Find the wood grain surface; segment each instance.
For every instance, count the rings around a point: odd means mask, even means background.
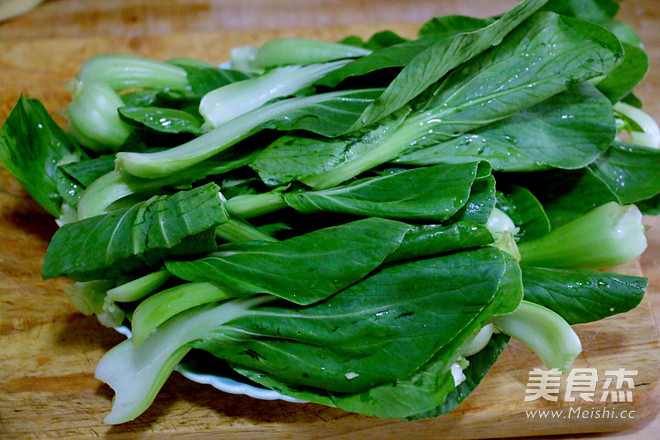
[[[204,385],[195,384],[174,373],[150,409],[137,421],[112,428],[101,423],[111,404],[112,391],[92,378],[95,364],[105,351],[123,339],[117,333],[78,313],[68,304],[62,290],[70,282],[62,279],[45,282],[40,279],[40,263],[56,225],[4,169],[0,170],[0,355],[0,438],[84,438],[95,436],[123,439],[142,438],[204,439],[209,438],[353,438],[370,436],[374,438],[485,438],[557,434],[566,439],[569,434],[630,430],[615,436],[622,438],[659,438],[658,423],[660,348],[652,315],[660,315],[660,220],[648,217],[650,248],[639,261],[619,269],[628,273],[642,273],[651,279],[647,299],[634,311],[594,324],[576,326],[585,348],[574,366],[596,368],[600,371],[622,368],[639,370],[632,403],[615,404],[616,409],[636,410],[635,419],[527,419],[525,409],[568,407],[568,402],[523,402],[529,371],[540,363],[528,350],[513,342],[477,390],[454,413],[438,418],[413,423],[360,416],[313,404],[300,405],[278,401],[267,402],[222,393]],[[419,23],[399,23],[404,20],[419,22],[441,13],[459,13],[483,16],[501,12],[516,2],[495,0],[485,7],[478,1],[418,2],[412,7],[404,1],[372,2],[332,2],[262,1],[246,4],[237,2],[131,1],[95,2],[51,0],[32,12],[0,25],[0,122],[4,120],[21,92],[42,100],[60,123],[65,120],[59,112],[69,101],[66,83],[89,55],[106,52],[132,53],[159,59],[185,55],[216,63],[226,58],[230,47],[245,44],[258,45],[275,36],[304,36],[333,40],[354,32],[366,36],[385,27],[412,37]],[[648,7],[655,2],[631,1],[625,4],[621,15],[643,35],[655,70],[639,88],[648,112],[660,120],[660,44],[657,31],[660,21],[657,8]],[[590,407],[580,400],[572,405]]]

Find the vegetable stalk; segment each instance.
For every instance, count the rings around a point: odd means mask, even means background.
[[[609,202],[537,239],[520,243],[518,247],[521,255],[521,264],[532,266],[563,268],[605,268],[623,264],[636,258],[646,249],[647,245],[641,211],[634,205],[621,206],[614,202]]]
[[[523,301],[513,313],[496,318],[493,322],[496,329],[520,341],[535,352],[548,369],[557,369],[563,372],[569,370],[574,360],[582,351],[581,342],[577,335],[567,322],[559,315],[547,308],[527,301]]]

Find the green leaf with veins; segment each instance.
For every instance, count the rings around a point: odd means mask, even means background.
[[[251,247],[244,249],[231,246],[219,248],[219,251],[196,261],[169,261],[166,266],[173,275],[188,281],[213,283],[239,294],[258,293],[269,293],[299,304],[310,304],[325,298],[357,281],[381,265],[385,258],[398,248],[409,228],[407,224],[385,219],[367,218],[335,227],[325,228],[279,242],[260,245],[256,251]],[[293,275],[292,270],[300,274]]]
[[[57,218],[60,214],[62,195],[59,189],[64,188],[66,192],[74,183],[58,172],[58,164],[64,160],[79,160],[83,154],[49,115],[44,106],[39,101],[21,96],[0,130],[0,159],[5,168],[10,171],[36,201],[49,213]]]
[[[347,185],[324,190],[284,193],[284,199],[288,205],[303,213],[338,212],[356,215],[381,217],[424,222],[441,222],[447,220],[466,204],[479,167],[478,161],[466,164],[448,165],[444,164],[428,167],[417,168],[380,176],[362,179]]]
[[[611,103],[589,83],[582,83],[510,117],[482,127],[455,138],[424,148],[412,148],[393,162],[411,165],[430,165],[440,163],[460,163],[487,159],[496,170],[513,171],[525,171],[548,167],[571,169],[581,168],[590,163],[606,149],[614,138],[616,129]]]
[[[227,215],[216,185],[211,183],[188,191],[181,191],[171,196],[157,196],[126,209],[66,224],[56,232],[47,250],[42,269],[43,278],[50,278],[65,275],[81,281],[116,277],[120,274],[155,266],[167,256],[186,254],[193,255],[209,252],[215,249],[214,227],[227,221]]]
[[[622,62],[617,66],[602,80],[597,83],[598,89],[609,98],[612,103],[618,102],[632,92],[634,87],[644,78],[648,70],[649,64],[648,57],[645,51],[641,48],[624,42],[623,45],[625,53]]]
[[[196,135],[200,135],[204,132],[201,127],[203,121],[200,116],[196,116],[189,112],[182,110],[157,107],[122,107],[117,110],[123,119],[158,132],[169,133],[191,133]]]
[[[193,347],[202,348],[236,365],[266,374],[290,385],[319,388],[331,393],[362,393],[376,386],[408,379],[442,350],[445,365],[461,343],[495,313],[513,311],[523,298],[519,270],[511,258],[493,247],[390,266],[321,302],[307,307],[267,306],[235,319],[193,343]],[[509,269],[518,286],[507,283]],[[387,403],[371,402],[372,409]],[[355,309],[356,303],[364,306]]]
[[[329,171],[303,178],[302,182],[314,188],[330,188],[383,163],[390,161],[410,149],[432,145],[507,117],[547,99],[578,83],[610,71],[622,54],[621,45],[614,35],[599,26],[582,21],[549,13],[538,13],[505,37],[499,46],[476,57],[451,73],[435,88],[427,90],[415,104],[416,110],[391,134],[382,138],[365,153],[344,158]],[[335,142],[338,151],[345,146]]]
[[[444,38],[422,51],[410,61],[376,101],[368,107],[354,125],[353,130],[365,127],[379,120],[404,106],[434,83],[442,78],[447,72],[479,54],[501,41],[503,37],[513,30],[545,3],[545,0],[524,0],[493,23],[476,31],[460,33],[449,38]]]
[[[545,306],[562,316],[570,324],[576,324],[597,321],[606,317],[631,310],[639,304],[643,296],[649,280],[641,277],[596,271],[545,268],[524,266],[522,270],[522,277],[526,300]]]
[[[660,193],[660,150],[615,141],[606,152],[589,165],[589,170],[608,187],[611,192],[616,195],[618,201],[623,204],[633,203],[653,197]]]
[[[402,377],[355,392],[339,392],[322,389],[315,383],[303,382],[293,376],[293,383],[267,369],[245,368],[245,362],[236,361],[232,366],[252,380],[289,396],[338,407],[349,411],[382,417],[419,418],[418,414],[431,411],[440,405],[456,386],[452,375],[448,370],[457,357],[460,348],[468,338],[481,327],[483,321],[478,317],[472,324],[465,328],[444,344],[434,343],[434,347],[442,346],[428,361],[418,367],[410,376]],[[510,313],[517,308],[522,296],[519,267],[511,258],[505,256],[505,266],[495,296],[481,313],[485,316]],[[398,306],[405,310],[411,306],[415,309],[404,319],[402,315],[392,317],[387,312],[377,312],[378,318],[364,319],[369,323],[360,325],[366,329],[375,320],[377,325],[382,315],[385,321],[394,320],[392,324],[381,324],[393,329],[391,334],[402,333],[411,319],[421,319],[424,315],[423,310],[431,309],[435,314],[439,304],[417,305],[417,295],[425,288],[420,288],[409,296],[413,304]],[[411,271],[416,280],[420,281],[416,272],[421,267],[441,267],[434,265],[456,264],[465,257],[465,252],[436,259],[420,261],[416,264],[404,265],[399,269]],[[400,274],[393,269],[386,269],[372,278],[379,279],[376,289],[385,289],[388,296],[398,296],[386,287],[391,281],[379,281],[388,277],[391,273]],[[353,386],[359,379],[361,360],[354,360],[355,366],[346,365],[344,371],[352,371],[344,377]],[[446,304],[442,313],[443,320],[435,318],[436,324],[427,324],[426,328],[445,325],[454,318],[446,315],[453,306]],[[389,356],[391,363],[403,362],[407,351],[394,349],[394,356]],[[452,284],[443,278],[442,287],[444,298],[453,298]],[[425,332],[415,336],[415,351],[423,349],[420,341],[432,336]],[[309,366],[310,371],[320,370],[325,372],[330,364],[323,363]],[[330,308],[333,298],[326,304],[319,304],[316,309]],[[494,254],[492,249],[475,251],[479,254]],[[464,272],[452,265],[452,272],[462,276]],[[476,289],[482,289],[483,285],[473,282],[468,284]],[[334,331],[336,337],[343,337],[339,333],[344,327],[340,326]],[[359,344],[360,338],[341,345]],[[304,337],[294,336],[298,343],[305,342]],[[480,262],[477,271],[483,270],[480,257],[475,260]],[[489,278],[495,274],[482,272],[483,276]],[[360,284],[346,290],[360,290]],[[384,350],[392,350],[384,340]],[[303,309],[300,317],[304,324],[305,317]],[[371,288],[371,284],[366,279],[365,288]],[[255,349],[254,354],[264,353]],[[333,303],[332,309],[337,310]]]
[[[493,23],[495,19],[485,19],[459,15],[448,15],[435,17],[423,24],[418,31],[418,37],[433,36],[437,37],[442,36],[446,38],[451,37],[459,33],[472,32],[485,27]]]
[[[285,134],[272,143],[261,152],[250,166],[255,170],[266,184],[272,186],[281,185],[311,175],[321,174],[332,169],[346,161],[364,154],[401,126],[407,114],[407,110],[402,110],[382,121],[371,129],[334,139],[300,133]]]

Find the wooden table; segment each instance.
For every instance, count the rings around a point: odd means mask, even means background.
[[[24,15],[0,24],[0,43],[6,48],[36,46],[43,47],[44,39],[55,38],[69,45],[81,38],[97,38],[96,43],[118,37],[138,51],[143,50],[142,36],[154,36],[156,42],[161,35],[198,33],[201,40],[216,32],[247,31],[233,35],[259,39],[259,29],[268,29],[288,35],[293,28],[329,28],[327,35],[338,33],[337,26],[352,25],[371,25],[375,28],[413,29],[413,25],[439,14],[493,15],[503,12],[517,2],[509,0],[493,0],[488,2],[459,0],[419,0],[415,2],[400,0],[370,1],[330,0],[311,1],[291,0],[240,0],[206,1],[116,0],[105,2],[93,2],[81,0],[48,1]],[[624,2],[620,16],[641,34],[651,59],[651,73],[639,89],[639,95],[643,97],[646,111],[660,121],[660,32],[660,9],[655,1],[629,0]],[[69,324],[66,319],[88,328],[89,334],[62,335],[65,345],[91,348],[92,357],[120,340],[118,336],[103,332],[91,318],[80,322],[66,305],[53,299],[65,282],[56,280],[55,284],[33,283],[35,296],[28,298],[22,306],[28,308],[41,302],[51,300],[63,309],[52,312],[67,317],[64,322],[50,323],[65,332]],[[25,257],[26,267],[16,266],[15,273],[4,273],[3,288],[10,289],[19,285],[25,274],[38,273],[39,256],[53,229],[52,224],[27,200],[12,208],[17,221],[34,228],[29,242],[11,243],[24,248],[14,254]],[[650,247],[640,260],[643,273],[650,278],[649,300],[656,323],[660,321],[660,220],[648,218],[646,222],[653,226],[648,235]],[[88,365],[78,365],[66,374],[63,381],[50,383],[43,379],[33,385],[37,391],[69,387],[88,387],[106,398],[107,390],[96,386],[89,373],[94,367],[91,359]],[[655,416],[629,430],[612,434],[588,435],[587,438],[660,438],[660,418]],[[10,323],[13,327],[32,332],[49,319],[45,316],[35,317],[26,315],[25,320]],[[257,404],[263,411],[272,411],[264,416],[274,420],[287,419],[287,404],[269,409],[268,405]],[[166,388],[168,397],[178,396],[177,386],[182,384],[182,379],[174,379],[174,384]],[[201,387],[194,387],[193,397],[209,398],[210,394]],[[0,66],[8,66],[9,50],[0,55]],[[122,438],[132,438],[126,431],[116,430],[109,433]],[[323,410],[316,409],[310,413],[310,419],[327,415]],[[0,109],[0,119],[4,119],[9,110],[4,100]],[[222,408],[229,414],[240,415],[242,408]],[[6,189],[14,196],[21,190],[11,183]],[[218,408],[208,402],[193,401],[192,406],[199,405]],[[0,437],[3,437],[3,420],[8,414],[0,414]],[[32,360],[37,364],[50,362],[46,357]],[[250,405],[248,399],[234,400],[241,405]],[[0,389],[7,391],[12,384],[2,383]],[[169,423],[152,414],[158,424]],[[68,405],[80,405],[85,402],[69,401]],[[8,307],[0,296],[0,307]],[[66,350],[66,346],[56,349],[53,356],[59,351]],[[53,407],[61,406],[61,402],[53,402]],[[188,438],[206,438],[202,435]],[[323,30],[315,33],[323,36]],[[0,334],[8,328],[0,328]]]

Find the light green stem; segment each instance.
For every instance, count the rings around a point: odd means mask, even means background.
[[[160,287],[170,278],[171,274],[165,269],[161,269],[161,270],[154,272],[113,288],[107,291],[107,296],[111,301],[126,302],[131,302],[140,300]]]
[[[135,310],[132,317],[132,341],[136,347],[141,345],[149,334],[169,319],[182,312],[200,305],[231,298],[237,296],[224,289],[207,282],[185,283],[157,293],[143,300]]]
[[[230,218],[229,221],[216,227],[216,237],[217,237],[228,242],[245,241],[263,241],[276,242],[278,240],[269,235],[262,232],[246,222],[244,222]]]
[[[112,411],[103,421],[109,424],[116,424],[126,422],[134,419],[150,406],[158,392],[176,366],[190,349],[188,344],[229,321],[245,313],[250,307],[273,300],[271,296],[258,297],[232,300],[218,305],[203,306],[178,315],[150,334],[142,345],[135,347],[130,339],[119,344],[106,353],[97,365],[95,377],[109,385],[115,392]]]
[[[381,143],[374,148],[352,160],[344,163],[333,169],[327,172],[301,179],[303,183],[315,189],[325,189],[334,187],[372,168],[392,160],[401,154],[409,148],[411,144],[429,130],[426,126],[426,121],[423,120],[421,117],[413,117],[404,122],[398,129],[388,136],[383,139]]]
[[[255,217],[277,211],[288,206],[281,192],[275,191],[252,195],[238,196],[228,200],[227,205],[228,211],[242,218],[246,219]]]
[[[295,109],[316,104],[346,95],[345,91],[335,92],[287,99],[265,105],[235,118],[192,140],[177,147],[160,152],[148,153],[121,152],[117,154],[116,162],[118,169],[139,177],[151,179],[162,177],[185,169],[223,151],[259,131],[265,123],[285,117],[290,112]]]
[[[582,351],[580,339],[567,322],[559,315],[547,308],[527,301],[523,301],[513,313],[496,318],[493,323],[498,330],[518,340],[536,353],[547,368],[551,369],[555,368],[562,372],[569,370],[574,360]]]
[[[521,257],[521,264],[532,266],[562,268],[582,268],[601,269],[623,264],[636,258],[646,249],[647,245],[641,211],[634,205],[621,206],[614,202],[609,202],[537,239],[520,243],[518,247]]]

